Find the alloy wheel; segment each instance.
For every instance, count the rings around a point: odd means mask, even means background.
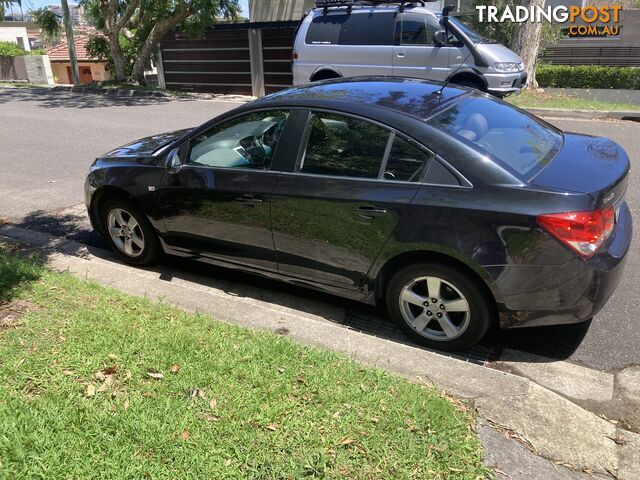
[[[471,317],[471,313],[469,303],[463,294],[451,283],[441,278],[434,276],[424,276],[413,279],[402,288],[399,299],[400,311],[406,323],[420,335],[430,340],[442,342],[450,341],[461,336],[468,328]]]
[[[111,239],[117,248],[123,253],[131,257],[139,257],[144,252],[145,246],[145,241],[142,229],[138,222],[132,214],[121,208],[114,208],[109,213],[107,221],[109,234]]]

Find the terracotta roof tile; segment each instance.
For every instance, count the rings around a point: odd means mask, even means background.
[[[86,46],[90,36],[86,35],[81,35],[77,36],[74,36],[74,42],[77,60],[80,61],[100,61],[96,58],[91,57],[87,51]],[[70,61],[66,39],[64,41],[57,45],[46,50],[49,57],[50,61]]]

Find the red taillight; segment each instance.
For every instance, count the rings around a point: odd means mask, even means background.
[[[298,58],[298,53],[297,51],[293,51],[292,55],[292,59],[295,60],[299,59]]]
[[[538,223],[548,232],[582,256],[589,257],[593,255],[613,231],[615,222],[615,213],[613,207],[605,209],[585,212],[572,212],[541,215],[537,217]]]

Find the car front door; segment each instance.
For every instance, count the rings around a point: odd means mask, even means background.
[[[393,76],[419,78],[437,81],[445,81],[450,71],[449,46],[436,44],[434,37],[434,33],[442,28],[436,18],[429,15],[423,15],[415,13],[403,13],[398,15],[396,22],[396,40],[393,55]]]
[[[364,119],[330,112],[308,112],[307,124],[300,127],[300,148],[295,161],[282,175],[272,195],[272,226],[280,273],[327,285],[355,290],[360,288],[372,264],[398,223],[406,217],[430,154],[386,128]]]
[[[270,195],[279,177],[280,140],[286,136],[289,111],[257,111],[225,122],[196,135],[180,153],[185,156],[174,169],[170,167],[164,177],[159,196],[164,219],[171,245],[177,250],[259,269],[277,270],[270,218]]]

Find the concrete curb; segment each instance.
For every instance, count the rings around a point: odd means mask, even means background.
[[[552,109],[546,108],[532,108],[520,107],[533,114],[542,117],[557,117],[571,119],[586,119],[615,120],[640,121],[640,111],[603,111],[581,110]]]
[[[175,96],[163,91],[155,91],[136,89],[117,89],[97,88],[87,87],[65,86],[55,86],[50,88],[54,91],[60,91],[76,93],[88,93],[109,95],[121,97],[147,97],[170,98]]]
[[[157,272],[132,268],[116,262],[111,252],[90,248],[76,242],[12,226],[0,226],[0,239],[14,243],[20,242],[43,253],[51,268],[118,289],[127,293],[169,303],[184,309],[208,314],[217,319],[249,328],[284,332],[296,341],[341,352],[363,363],[401,375],[414,382],[431,384],[446,392],[469,400],[486,422],[513,435],[543,457],[576,470],[600,473],[624,480],[636,479],[640,468],[640,436],[623,430],[555,393],[524,378],[358,332],[310,316],[298,311],[251,298],[239,297],[214,288],[181,279],[165,279]]]

